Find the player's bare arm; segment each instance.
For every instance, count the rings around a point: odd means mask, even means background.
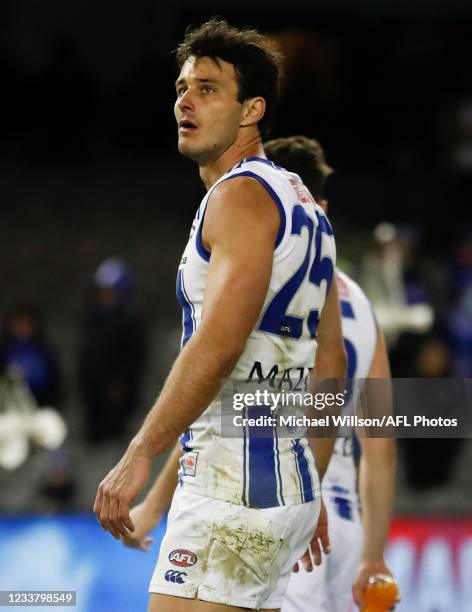
[[[216,396],[224,379],[231,373],[260,314],[270,281],[274,245],[280,221],[276,206],[262,186],[251,178],[237,178],[222,183],[215,190],[208,203],[203,233],[204,244],[211,252],[211,257],[204,299],[202,320],[200,326],[179,355],[167,379],[161,394],[119,463],[99,485],[94,510],[101,525],[116,537],[125,536],[134,529],[129,513],[130,505],[147,483],[153,458],[162,451],[201,414]]]
[[[362,511],[362,519],[364,534],[362,555],[353,589],[354,602],[361,608],[363,604],[365,588],[370,575],[378,574],[392,575],[384,560],[384,550],[387,539],[391,515],[394,491],[396,460],[395,438],[378,438],[360,437],[362,451],[359,472],[359,488]],[[383,335],[379,331],[375,351],[368,378],[390,380],[390,371],[386,345]]]

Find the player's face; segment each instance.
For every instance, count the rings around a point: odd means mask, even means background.
[[[216,159],[233,144],[237,137],[242,115],[242,105],[238,100],[238,88],[234,66],[222,60],[217,63],[209,57],[197,58],[191,57],[184,63],[176,84],[177,98],[174,109],[178,127],[178,148],[181,153],[202,165]]]

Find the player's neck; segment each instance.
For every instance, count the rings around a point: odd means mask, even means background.
[[[263,147],[260,134],[258,133],[245,139],[238,139],[231,145],[217,158],[199,167],[200,176],[205,185],[208,190],[229,170],[243,159],[255,156],[266,158]]]

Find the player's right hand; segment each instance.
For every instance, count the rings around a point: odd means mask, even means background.
[[[127,536],[129,531],[134,532],[134,526],[130,516],[130,505],[143,489],[149,480],[152,461],[151,455],[141,452],[135,446],[130,445],[120,461],[108,474],[99,485],[93,508],[98,521],[103,528],[108,531],[118,540],[122,536]]]
[[[127,536],[121,536],[121,540],[126,546],[139,549],[143,551],[148,552],[154,540],[149,534],[155,527],[162,515],[154,513],[150,510],[149,505],[144,501],[132,508],[130,512],[130,516],[135,528],[134,532],[129,531]]]
[[[365,591],[371,576],[380,575],[385,575],[393,578],[392,572],[384,562],[382,558],[377,561],[373,561],[361,560],[358,567],[356,577],[352,587],[353,600],[361,611],[364,606],[364,601]]]

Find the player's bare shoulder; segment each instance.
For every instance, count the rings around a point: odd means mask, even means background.
[[[241,233],[247,237],[251,235],[262,233],[274,243],[280,224],[280,214],[273,200],[265,188],[254,178],[245,176],[234,176],[229,179],[220,182],[212,191],[208,199],[202,236],[205,245],[210,245],[227,233],[231,235]]]

